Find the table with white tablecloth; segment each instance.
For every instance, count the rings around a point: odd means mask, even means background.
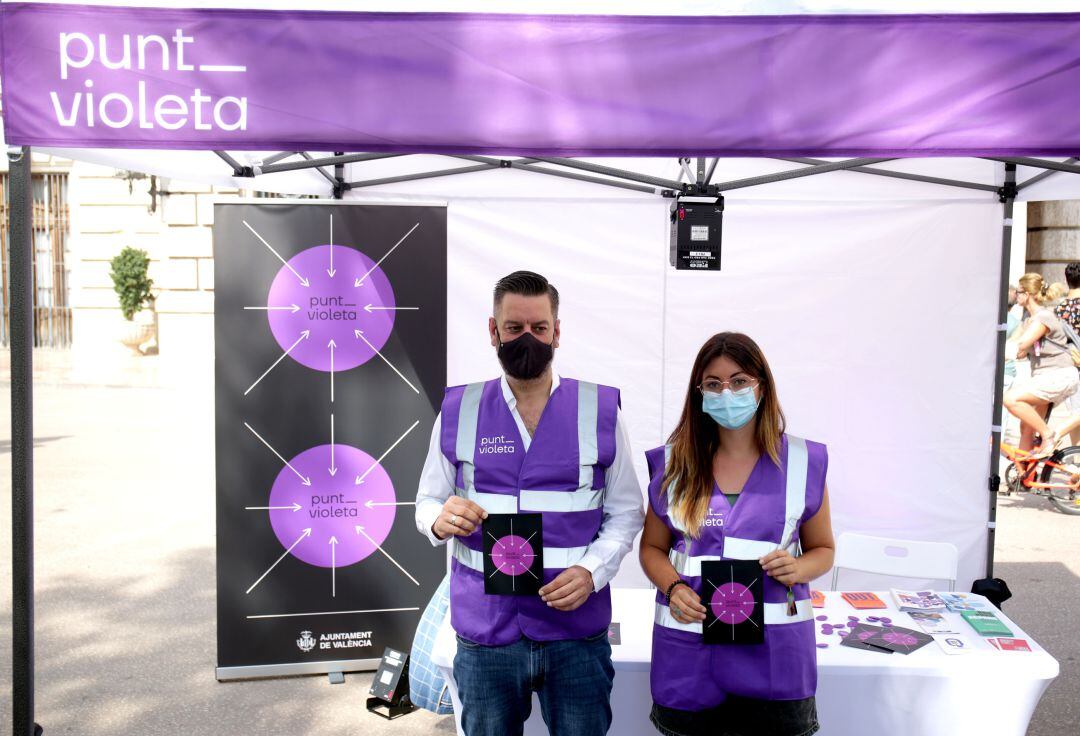
[[[830,646],[817,649],[819,674],[817,701],[822,736],[859,735],[888,736],[978,734],[986,736],[1022,736],[1041,695],[1060,670],[1057,661],[1003,613],[990,607],[1013,632],[1013,637],[1026,639],[1033,651],[998,651],[955,613],[943,613],[973,646],[967,653],[948,655],[934,641],[910,654],[867,652],[840,645],[839,634],[822,635],[820,621],[814,621],[819,642]],[[657,733],[647,719],[651,704],[649,677],[655,591],[643,589],[613,589],[614,621],[619,624],[621,643],[613,647],[615,677],[612,701],[614,720],[610,733],[620,736]],[[889,593],[876,594],[891,606],[883,611],[856,611],[835,592],[825,592],[826,606],[814,612],[838,623],[854,615],[865,621],[870,616],[888,616],[894,625],[918,629],[913,620],[893,607]],[[547,732],[537,706],[525,729],[526,736],[541,736]]]

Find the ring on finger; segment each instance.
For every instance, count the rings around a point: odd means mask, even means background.
[[[680,608],[674,607],[672,610],[673,616],[677,618],[682,616],[682,612]]]
[[[456,514],[451,516],[449,521],[451,525],[456,526],[457,526],[457,521],[458,517]]]

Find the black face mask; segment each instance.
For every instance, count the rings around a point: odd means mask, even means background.
[[[537,378],[542,374],[553,359],[554,347],[550,344],[544,343],[530,333],[525,333],[510,342],[503,342],[499,336],[498,357],[506,373],[513,378],[520,380],[529,380]]]

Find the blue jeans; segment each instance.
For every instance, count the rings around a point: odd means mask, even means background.
[[[486,646],[458,637],[458,647],[453,669],[462,706],[461,723],[466,736],[520,736],[532,710],[532,691],[538,694],[542,715],[550,734],[561,736],[605,736],[612,721],[610,698],[614,673],[607,628],[597,635],[579,640],[540,642],[524,638],[506,646]]]

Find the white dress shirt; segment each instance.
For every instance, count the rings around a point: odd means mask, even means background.
[[[630,458],[630,444],[620,408],[617,413],[615,437],[616,450],[612,465],[606,469],[602,524],[597,537],[588,547],[585,554],[577,564],[591,572],[595,589],[599,590],[613,578],[624,556],[631,550],[636,535],[643,528],[644,516],[641,488]],[[434,422],[428,452],[419,482],[415,515],[417,528],[435,545],[445,544],[447,539],[439,540],[431,530],[448,498],[455,493],[456,470],[441,450],[441,412]],[[517,409],[517,401],[504,375],[501,382],[503,396],[512,414],[527,454],[532,439]],[[553,374],[551,392],[559,386],[560,378]]]

